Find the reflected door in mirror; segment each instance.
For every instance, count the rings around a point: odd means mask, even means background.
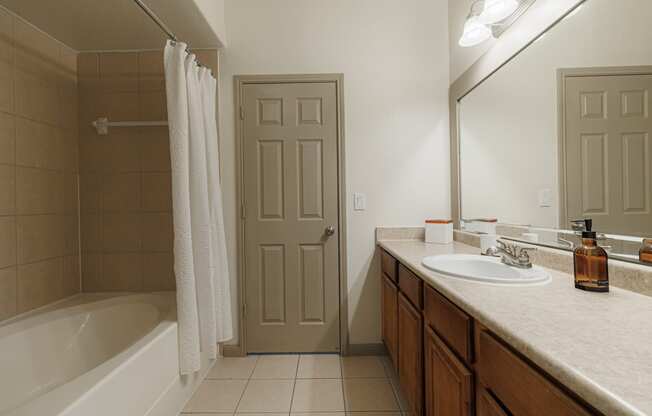
[[[649,142],[652,131],[652,121],[649,116],[650,92],[652,88],[652,67],[649,74],[594,76],[565,76],[565,135],[564,140],[565,156],[567,220],[586,217],[594,218],[594,229],[601,231],[643,236],[652,234],[652,215],[650,209],[652,187],[650,162],[652,158],[652,149]]]

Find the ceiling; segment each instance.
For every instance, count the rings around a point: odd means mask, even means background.
[[[0,4],[65,44],[79,51],[104,50],[161,49],[167,38],[155,23],[131,0],[0,0]],[[145,0],[145,2],[175,34],[179,40],[188,43],[195,48],[210,48],[223,46],[194,1],[188,0]]]

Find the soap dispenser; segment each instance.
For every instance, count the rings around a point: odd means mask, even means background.
[[[585,219],[582,234],[582,244],[574,252],[574,261],[575,287],[582,290],[597,292],[609,292],[608,264],[608,255],[606,251],[597,245],[597,235],[595,231],[592,231],[592,219]]]

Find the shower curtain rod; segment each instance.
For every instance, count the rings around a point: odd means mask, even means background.
[[[135,3],[142,9],[144,13],[148,15],[171,40],[178,42],[178,40],[176,36],[158,16],[141,0],[134,0]]]
[[[174,42],[180,42],[176,36],[166,24],[151,9],[141,0],[133,0],[136,4],[157,26],[166,34],[168,38]],[[195,61],[198,66],[206,68],[213,74],[212,70],[208,67],[202,64],[195,54]],[[188,43],[186,41],[186,52],[190,53],[191,51]]]

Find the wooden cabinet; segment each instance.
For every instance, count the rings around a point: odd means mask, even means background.
[[[473,375],[467,368],[452,352],[427,324],[425,330],[425,390],[426,416],[473,416]]]
[[[472,335],[473,322],[472,318],[435,290],[429,287],[425,288],[425,298],[424,317],[427,322],[446,342],[457,355],[469,365],[472,363]]]
[[[491,395],[487,390],[483,388],[479,388],[476,401],[477,406],[476,416],[509,416],[504,410]]]
[[[411,303],[409,299],[402,293],[399,293],[398,308],[398,366],[399,382],[408,405],[410,415],[422,416],[423,406],[423,322],[421,311],[417,310]]]
[[[398,280],[398,263],[396,259],[382,249],[381,254],[381,265],[382,273],[396,283]]]
[[[398,347],[398,288],[388,276],[383,276],[381,290],[382,335],[382,338],[395,369],[397,369]]]
[[[510,347],[441,293],[428,285],[417,275],[386,252],[381,251],[382,280],[381,284],[382,338],[398,375],[401,388],[411,416],[467,416],[584,416],[600,414],[527,360],[512,351]]]
[[[412,303],[417,309],[421,310],[423,306],[423,282],[417,275],[401,264],[398,265],[398,277],[399,287],[401,291]]]
[[[481,331],[478,337],[478,376],[483,387],[489,392],[508,410],[510,414],[528,416],[548,415],[563,416],[587,416],[594,413],[588,411],[543,375],[535,368],[520,358],[489,332]]]

